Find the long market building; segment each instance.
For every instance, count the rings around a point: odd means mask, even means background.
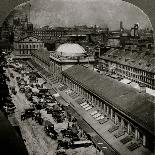
[[[134,135],[135,139],[140,140],[144,146],[150,148],[152,151],[154,147],[154,114],[154,105],[153,100],[151,97],[128,86],[110,78],[99,74],[83,66],[80,65],[76,65],[62,72],[62,82],[67,85],[72,89],[84,96],[93,104],[93,106],[99,107],[100,110],[106,112],[107,115],[109,115],[110,119],[114,121],[114,123],[118,125],[127,130],[127,134]]]

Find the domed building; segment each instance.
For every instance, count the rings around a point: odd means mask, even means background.
[[[79,64],[91,67],[93,67],[95,60],[93,56],[88,56],[87,53],[83,47],[78,44],[72,43],[64,43],[66,44],[59,45],[57,49],[55,51],[51,51],[50,54],[50,68],[51,72],[55,74],[59,74],[60,72],[65,70],[74,65]]]
[[[65,43],[67,44],[63,44],[58,47],[56,51],[58,55],[60,55],[66,57],[80,57],[85,55],[86,53],[85,49],[81,46],[79,44],[75,44]]]

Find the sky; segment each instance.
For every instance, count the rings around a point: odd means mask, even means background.
[[[121,0],[31,0],[31,4],[30,19],[33,24],[40,27],[48,25],[51,26],[65,26],[84,25],[93,26],[91,25],[103,26],[107,26],[112,30],[118,29],[120,21],[123,21],[123,24],[125,28],[131,28],[135,23],[139,23],[141,29],[147,27],[151,28],[151,25],[149,20],[146,14],[141,10],[135,6],[129,3],[125,2]],[[18,7],[18,11],[23,11],[24,7],[24,4],[22,7]]]

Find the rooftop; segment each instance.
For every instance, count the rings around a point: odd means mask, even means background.
[[[110,50],[106,53],[104,53],[106,54],[100,57],[107,60],[109,60],[114,61],[119,63],[122,64],[133,67],[139,69],[145,70],[149,72],[155,73],[155,67],[154,63],[155,59],[154,56],[155,58],[155,52],[154,54],[153,50],[147,50],[149,49],[143,50],[141,51],[137,49],[133,50],[127,49],[126,50],[124,49],[122,50],[119,49],[115,50]]]
[[[149,131],[154,134],[154,104],[153,99],[149,95],[141,93],[135,89],[131,87],[112,79],[106,76],[102,75],[99,74],[83,66],[77,65],[75,65],[66,70],[61,73],[72,79],[76,82],[78,83],[104,100],[105,100],[115,108],[128,117],[136,122],[136,123],[145,128]]]
[[[63,56],[80,56],[84,55],[85,51],[86,52],[84,48],[78,44],[65,43],[65,44],[60,45],[56,50],[57,54]]]

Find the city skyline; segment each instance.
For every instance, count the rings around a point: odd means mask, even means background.
[[[75,2],[75,1],[66,0],[52,1],[48,0],[44,1],[44,2],[40,0],[36,2],[35,0],[32,0],[31,3],[30,20],[34,25],[38,27],[42,27],[47,25],[55,27],[56,26],[68,26],[68,27],[76,25],[84,25],[91,26],[95,25],[104,27],[108,27],[113,30],[118,29],[119,27],[119,22],[123,20],[123,24],[124,28],[131,28],[135,23],[139,23],[141,29],[142,28],[152,28],[151,24],[147,16],[143,11],[136,7],[131,4],[124,2],[120,0],[117,0],[117,2],[113,0],[108,1],[102,0],[90,1],[88,0]],[[16,9],[16,14],[20,15],[24,8],[28,13],[28,5],[22,5]],[[117,14],[117,19],[116,17]]]

